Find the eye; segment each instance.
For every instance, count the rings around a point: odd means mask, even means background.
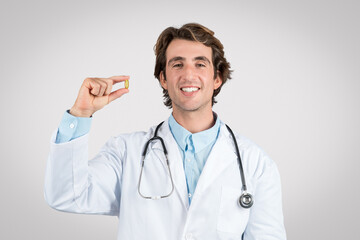
[[[183,66],[183,64],[181,63],[177,63],[173,65],[173,68],[179,68]]]
[[[197,63],[196,66],[199,67],[205,67],[207,66],[203,63]]]

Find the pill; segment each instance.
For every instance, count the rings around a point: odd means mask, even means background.
[[[129,87],[129,80],[127,80],[129,79],[125,80],[125,88],[128,89]]]

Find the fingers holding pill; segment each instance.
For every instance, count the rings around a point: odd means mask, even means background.
[[[91,81],[89,89],[90,89],[90,93],[94,95],[95,96],[106,96],[111,94],[114,85],[121,82],[124,82],[124,88],[127,89],[129,88],[129,76],[112,76],[114,77],[106,78],[93,78],[89,81]]]
[[[73,107],[71,108],[70,113],[76,116],[89,117],[94,113],[102,108],[109,103],[129,92],[129,76],[114,76],[107,78],[86,78],[83,83],[81,87],[77,98]],[[113,91],[113,86],[119,82],[124,82],[124,88],[120,88]]]

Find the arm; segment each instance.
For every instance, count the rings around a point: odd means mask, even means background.
[[[56,137],[56,143],[64,143],[72,140],[82,136],[88,133],[89,133],[91,125],[92,118],[78,117],[76,117],[70,114],[69,110],[64,113],[64,114],[59,126]]]
[[[244,234],[244,240],[256,240],[260,239],[277,240],[286,240],[286,234],[283,219],[282,204],[281,187],[280,176],[277,168],[274,162],[266,156],[265,163],[259,170],[260,173],[255,181],[256,187],[254,195],[254,204],[250,211],[249,221]]]
[[[92,160],[88,161],[88,134],[66,143],[57,144],[52,140],[47,166],[45,178],[45,198],[48,204],[53,208],[62,211],[80,213],[102,214],[109,215],[118,215],[118,206],[120,197],[122,164],[122,153],[119,149],[124,149],[124,144],[122,144],[121,139],[110,139],[97,155]]]
[[[119,138],[113,138],[103,147],[98,155],[93,159],[88,162],[88,135],[71,137],[67,141],[59,140],[59,138],[67,137],[66,134],[55,133],[52,138],[50,152],[47,164],[45,179],[45,198],[49,205],[57,210],[71,212],[116,215],[118,212],[119,203],[122,166],[122,151],[124,151],[124,145]],[[118,82],[124,81],[129,78],[121,76],[104,79],[86,79],[80,89],[78,97],[70,112],[73,116],[87,118],[107,104],[128,92],[128,89],[121,89],[111,92],[112,85]]]

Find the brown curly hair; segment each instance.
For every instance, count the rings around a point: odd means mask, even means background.
[[[166,80],[166,74],[165,70],[166,66],[166,51],[168,47],[172,40],[176,39],[180,39],[194,41],[199,42],[212,49],[212,60],[214,67],[214,80],[219,72],[222,82],[221,86],[219,88],[215,89],[212,98],[212,106],[216,103],[215,97],[219,94],[222,86],[226,83],[228,79],[231,79],[231,75],[230,64],[225,57],[222,43],[214,36],[214,32],[202,25],[195,23],[189,23],[184,25],[180,28],[168,27],[162,32],[158,38],[154,49],[156,57],[156,62],[155,66],[154,75],[160,82],[160,75],[162,71]],[[164,103],[167,107],[172,108],[172,101],[170,98],[167,90],[163,88],[163,93]]]

